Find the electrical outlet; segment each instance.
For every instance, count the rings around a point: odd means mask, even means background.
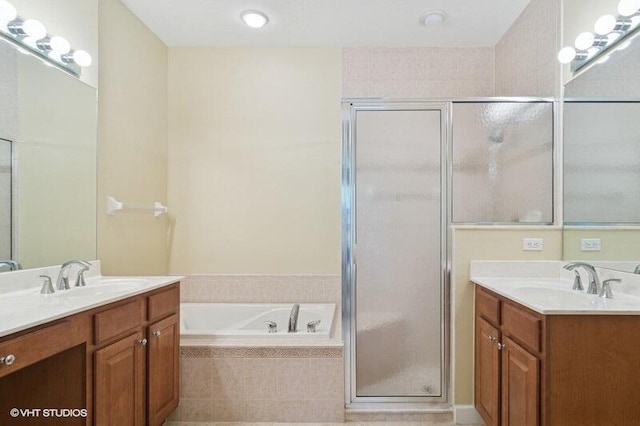
[[[601,249],[601,239],[597,238],[592,238],[594,239],[581,239],[580,242],[581,251],[600,251]]]
[[[543,239],[541,238],[524,238],[523,241],[523,250],[526,251],[542,251],[543,249]]]

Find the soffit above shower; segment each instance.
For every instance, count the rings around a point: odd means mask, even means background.
[[[459,0],[454,2],[445,0],[211,0],[120,0],[169,47],[354,47],[363,46],[400,47],[493,47],[528,4],[530,0]],[[247,9],[261,10],[269,17],[268,25],[258,30],[248,28],[240,19],[241,12]],[[447,13],[447,20],[441,25],[426,27],[421,21],[422,15],[431,10],[441,10]]]

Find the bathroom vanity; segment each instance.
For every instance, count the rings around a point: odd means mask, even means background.
[[[70,289],[68,294],[46,296],[60,298],[51,309],[57,312],[52,320],[0,337],[0,425],[73,425],[161,425],[165,418],[178,406],[179,362],[179,285],[177,277],[148,278],[132,291],[108,293],[89,285],[84,290]],[[89,309],[82,310],[83,291],[94,294]],[[59,314],[64,308],[73,311],[70,315]],[[29,316],[28,308],[24,308],[19,315]],[[108,300],[104,303],[95,303],[101,298]],[[126,282],[113,280],[116,286]],[[28,293],[27,297],[44,297]],[[107,290],[110,284],[99,284]],[[40,310],[40,315],[48,308],[44,306]]]
[[[487,425],[519,426],[622,425],[636,424],[640,416],[638,397],[640,378],[640,321],[639,298],[602,299],[595,295],[578,294],[572,292],[569,280],[556,285],[551,281],[537,280],[515,280],[512,284],[508,278],[472,279],[476,283],[475,296],[475,406]]]

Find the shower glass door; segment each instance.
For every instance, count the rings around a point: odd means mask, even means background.
[[[350,104],[345,149],[345,256],[344,261],[345,311],[349,311],[345,330],[348,349],[348,402],[414,402],[441,401],[447,398],[444,380],[444,274],[446,254],[446,203],[443,199],[444,189],[443,152],[445,104],[402,104],[364,105]]]

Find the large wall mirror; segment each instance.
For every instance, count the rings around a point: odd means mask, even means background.
[[[616,261],[618,265],[607,265],[618,269],[633,271],[640,262],[640,37],[635,37],[627,48],[614,52],[608,61],[594,66],[565,84],[565,95],[563,125],[564,135],[564,259],[580,259],[594,261]]]
[[[96,156],[97,134],[97,91],[68,74],[29,54],[22,53],[10,43],[0,40],[0,260],[12,260],[21,264],[24,269],[58,264],[73,258],[96,259]],[[8,271],[8,265],[1,265],[0,271]]]

